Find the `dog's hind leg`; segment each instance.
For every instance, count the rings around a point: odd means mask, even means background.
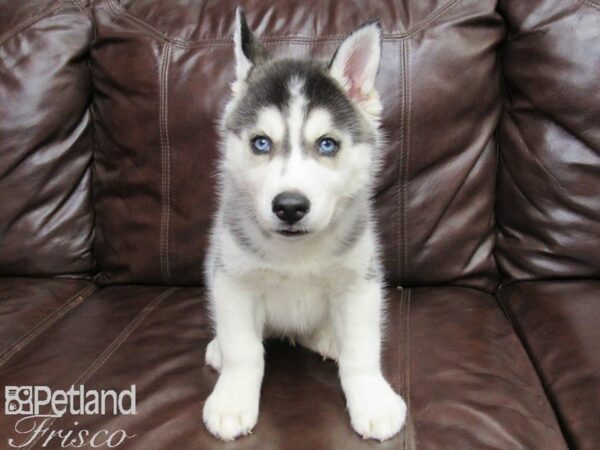
[[[329,359],[337,361],[339,357],[339,348],[331,322],[329,320],[325,320],[313,333],[298,338],[298,343],[302,346],[311,350],[321,355],[325,359]]]

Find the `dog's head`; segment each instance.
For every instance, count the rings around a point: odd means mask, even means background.
[[[369,191],[377,158],[379,120],[381,107],[374,85],[381,54],[381,30],[376,22],[367,23],[350,34],[340,45],[330,61],[286,59],[274,59],[249,29],[242,11],[236,10],[236,28],[234,38],[236,77],[233,87],[233,98],[226,108],[222,123],[223,145],[223,170],[228,172],[240,196],[244,196],[244,206],[265,232],[288,239],[322,231],[343,214],[352,199]]]

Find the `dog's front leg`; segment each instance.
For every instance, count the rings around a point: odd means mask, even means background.
[[[362,280],[356,284],[343,296],[335,300],[332,318],[340,345],[339,372],[353,428],[363,437],[384,440],[392,437],[402,428],[406,415],[406,405],[400,396],[394,392],[382,375],[380,363],[381,333],[382,291],[378,281]]]
[[[251,296],[242,284],[222,273],[217,273],[214,280],[212,294],[214,318],[216,322],[216,339],[221,355],[221,371],[217,382],[212,393],[205,402],[203,413],[204,422],[209,431],[218,438],[225,440],[232,440],[239,436],[250,433],[258,419],[260,391],[264,370],[264,354],[262,340],[262,328],[263,322],[256,299]]]

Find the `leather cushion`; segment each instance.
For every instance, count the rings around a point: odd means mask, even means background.
[[[540,376],[560,420],[571,448],[586,450],[596,449],[600,440],[600,429],[598,425],[600,410],[600,280],[577,281],[520,282],[501,290],[501,296]]]
[[[60,275],[83,276],[92,271],[93,219],[91,170],[93,130],[89,107],[91,91],[91,79],[85,57],[92,39],[92,24],[88,13],[73,1],[46,1],[11,1],[2,3],[0,21],[0,274],[36,276]]]
[[[500,12],[506,17],[509,32],[502,53],[502,64],[507,90],[506,107],[498,131],[501,153],[498,186],[497,216],[499,228],[496,256],[500,267],[508,279],[540,279],[574,277],[600,277],[600,143],[600,34],[600,3],[591,1],[567,2],[556,0],[527,2],[508,0],[500,3]]]
[[[226,445],[233,449],[303,449],[307,448],[380,449],[416,449],[549,448],[557,450],[566,448],[554,415],[531,364],[512,328],[493,297],[471,289],[451,287],[390,291],[387,332],[383,361],[385,375],[409,403],[410,416],[405,432],[381,444],[363,440],[351,430],[335,364],[299,347],[293,348],[283,342],[269,342],[266,347],[267,363],[258,425],[252,435]],[[64,416],[49,424],[51,429],[71,429],[76,419],[79,428],[95,431],[123,429],[136,436],[123,448],[163,449],[168,448],[222,448],[222,444],[209,435],[202,423],[202,407],[217,378],[217,374],[203,363],[205,349],[212,336],[201,288],[182,288],[117,286],[104,288],[92,295],[48,330],[51,340],[41,337],[24,348],[0,369],[0,383],[5,384],[44,384],[56,389],[84,383],[87,389],[124,389],[135,383],[137,393],[137,415],[116,415]],[[12,437],[15,416],[0,416],[0,435]]]
[[[347,2],[293,1],[276,3],[260,0],[244,2],[249,24],[276,55],[303,57],[311,55],[330,57],[344,35],[368,19],[380,17],[384,32],[382,67],[377,82],[384,104],[383,127],[391,145],[375,198],[383,240],[387,275],[392,283],[409,285],[454,283],[492,289],[495,285],[495,264],[492,256],[496,147],[493,134],[500,112],[499,79],[495,53],[503,37],[503,25],[492,0],[395,2]],[[180,1],[173,5],[157,1],[126,1],[102,0],[94,6],[97,38],[90,54],[95,90],[94,110],[97,121],[97,151],[95,159],[97,222],[97,253],[103,283],[130,283],[201,284],[202,262],[214,204],[214,175],[217,150],[216,120],[230,94],[233,71],[232,35],[236,2]]]
[[[42,279],[26,278],[0,278],[0,365],[38,336],[43,333],[55,322],[84,300],[95,288],[90,282],[78,280]]]

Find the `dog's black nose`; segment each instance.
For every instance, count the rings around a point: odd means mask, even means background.
[[[310,206],[310,201],[303,194],[296,192],[284,192],[277,195],[272,202],[272,210],[279,219],[291,225],[299,221],[308,213]]]

